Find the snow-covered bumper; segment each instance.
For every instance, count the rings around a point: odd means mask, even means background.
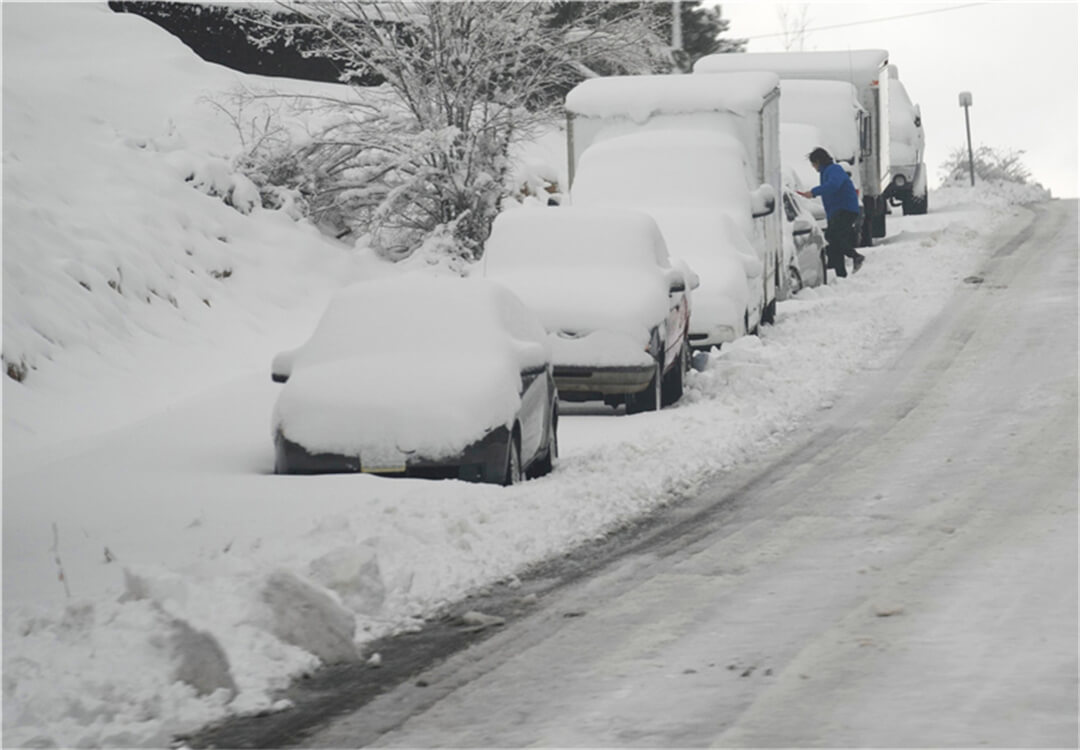
[[[622,396],[641,392],[650,386],[656,367],[656,357],[649,351],[660,346],[654,341],[647,346],[637,337],[613,331],[597,331],[580,337],[570,337],[558,334],[552,337],[553,372],[560,399],[568,401],[600,400],[610,396]]]
[[[468,481],[501,482],[504,477],[511,432],[507,427],[501,426],[492,430],[459,453],[449,457],[433,458],[417,454],[378,455],[376,451],[349,455],[325,452],[310,452],[303,446],[288,439],[280,430],[275,433],[275,474],[301,474],[366,473],[390,476],[432,478],[456,478]]]

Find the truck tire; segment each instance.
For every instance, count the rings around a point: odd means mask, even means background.
[[[911,196],[905,199],[903,206],[903,215],[922,215],[927,213],[928,207],[928,196],[924,194],[920,196]]]
[[[858,242],[858,247],[868,247],[872,246],[872,221],[871,217],[868,213],[864,213],[860,228]]]

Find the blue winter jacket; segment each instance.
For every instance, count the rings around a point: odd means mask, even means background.
[[[835,211],[844,210],[857,214],[860,209],[859,199],[851,179],[839,164],[834,163],[827,166],[820,171],[820,185],[812,188],[811,193],[822,198],[827,219],[831,219]]]

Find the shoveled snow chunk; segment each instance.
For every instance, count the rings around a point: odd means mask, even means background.
[[[210,695],[222,688],[228,691],[230,698],[236,695],[237,687],[230,670],[228,659],[224,650],[216,638],[207,632],[196,630],[183,620],[175,619],[170,623],[169,645],[177,662],[174,678],[193,687],[199,696]]]
[[[355,618],[327,593],[289,571],[279,570],[269,576],[261,593],[261,600],[269,608],[271,632],[283,641],[314,654],[326,664],[333,664],[359,661],[359,654],[354,642]]]

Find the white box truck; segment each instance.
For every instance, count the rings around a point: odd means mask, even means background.
[[[890,201],[892,205],[902,207],[903,214],[926,214],[928,206],[928,189],[926,167],[924,162],[925,140],[920,107],[913,103],[899,78],[897,66],[890,64],[888,68],[888,92],[891,138],[890,147],[891,173],[895,189]]]
[[[698,60],[694,67],[694,73],[708,75],[752,71],[766,71],[776,73],[781,80],[799,79],[845,81],[855,86],[859,104],[868,112],[859,135],[861,163],[861,196],[863,207],[863,222],[859,243],[864,246],[871,244],[872,237],[885,237],[888,200],[895,191],[890,170],[890,123],[888,97],[888,52],[880,49],[843,51],[764,53],[734,53],[709,55]]]
[[[780,210],[779,93],[777,76],[765,72],[711,77],[675,75],[605,77],[586,80],[566,95],[569,174],[571,205],[625,206],[645,211],[657,220],[672,255],[685,259],[700,277],[701,285],[695,292],[690,327],[691,346],[701,349],[724,343],[774,320],[781,272],[782,243]]]

